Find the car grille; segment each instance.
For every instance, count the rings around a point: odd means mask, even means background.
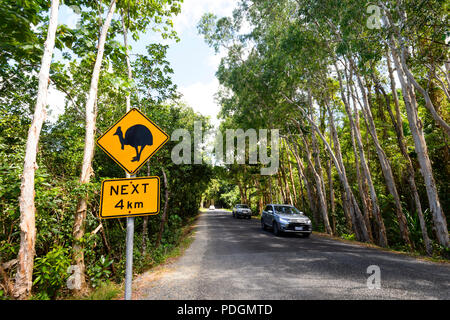
[[[311,226],[307,224],[303,223],[291,223],[285,228],[288,230],[293,230],[294,232],[295,228],[296,227],[300,227],[301,225],[303,228],[304,226],[303,231],[307,231],[311,230]]]

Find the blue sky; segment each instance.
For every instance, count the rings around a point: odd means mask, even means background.
[[[217,91],[219,85],[215,75],[220,59],[220,55],[216,55],[213,49],[208,47],[197,32],[196,25],[204,13],[211,12],[219,16],[231,15],[236,2],[232,0],[184,0],[180,14],[173,19],[175,29],[180,39],[178,43],[169,40],[168,58],[174,71],[173,80],[177,85],[179,90],[183,95],[183,100],[197,112],[211,117],[212,123],[218,124],[216,118],[220,108],[214,101],[214,95]],[[132,42],[133,53],[145,53],[145,46],[160,38],[151,32],[142,35],[138,42]],[[64,95],[53,88],[50,91],[50,104],[55,116],[63,110],[64,104]],[[70,26],[75,26],[77,16],[67,6],[61,6],[59,14],[59,21]]]

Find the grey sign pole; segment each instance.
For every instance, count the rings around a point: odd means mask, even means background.
[[[134,227],[135,217],[127,217],[127,223],[126,246],[126,263],[125,286],[125,300],[131,300],[132,292],[132,283],[133,261],[133,249],[134,231]]]
[[[133,259],[134,231],[134,227],[135,217],[127,217],[127,222],[126,245],[126,260],[125,283],[125,295],[124,300],[132,300],[132,287],[133,265]],[[135,174],[130,178],[136,178]],[[126,177],[130,177],[128,173]]]

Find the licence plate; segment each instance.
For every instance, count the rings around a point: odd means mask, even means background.
[[[295,227],[295,231],[302,231],[303,229],[303,227]]]

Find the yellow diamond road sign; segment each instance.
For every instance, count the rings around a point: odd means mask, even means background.
[[[141,177],[143,178],[121,179],[116,179],[104,180],[102,183],[100,207],[100,217],[106,219],[138,216],[155,215],[159,213],[160,207],[160,181],[159,177]]]
[[[152,155],[156,153],[167,141],[169,136],[137,109],[133,108],[105,133],[97,141],[97,145],[101,148],[126,171],[132,175],[138,171]]]

